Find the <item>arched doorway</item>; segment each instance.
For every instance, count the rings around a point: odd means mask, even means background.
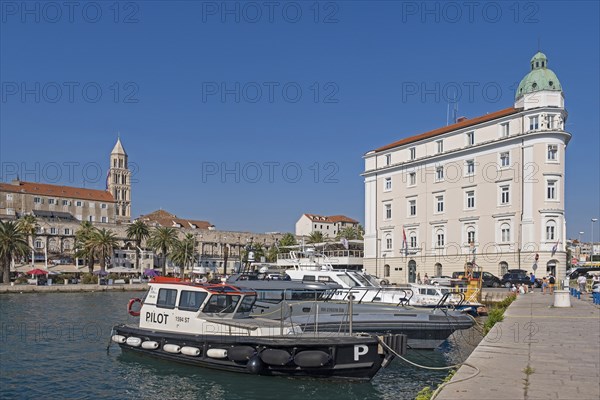
[[[389,264],[385,264],[384,267],[384,277],[389,277],[390,275],[390,268]]]
[[[499,267],[500,275],[498,276],[503,277],[507,272],[508,274],[508,263],[504,261],[503,261],[499,263]]]
[[[416,261],[412,260],[411,259],[408,263],[408,282],[411,283],[415,283],[416,281],[416,268],[417,266]]]
[[[553,259],[553,260],[548,261],[546,267],[546,272],[556,277],[556,267],[558,263],[558,261]]]
[[[435,276],[441,276],[443,275],[442,270],[442,264],[440,263],[436,263],[435,266]]]

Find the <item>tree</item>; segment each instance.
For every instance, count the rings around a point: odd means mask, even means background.
[[[295,235],[291,233],[287,233],[285,234],[284,234],[281,240],[279,240],[278,244],[280,248],[284,248],[296,245],[297,241]]]
[[[128,227],[126,231],[126,234],[129,239],[133,240],[135,244],[136,260],[135,267],[136,265],[136,270],[140,271],[139,270],[140,249],[143,240],[147,239],[150,235],[150,231],[147,225],[141,220],[137,220]]]
[[[76,248],[75,256],[84,259],[84,263],[88,266],[88,270],[90,274],[93,273],[94,266],[95,260],[95,255],[91,248],[88,247],[87,244],[90,238],[96,229],[93,226],[91,222],[87,221],[83,221],[80,225],[80,227],[75,234],[75,250]]]
[[[27,236],[18,226],[18,225],[10,221],[4,222],[0,221],[0,281],[7,284],[10,283],[10,270],[11,262],[17,257],[21,257],[26,255],[30,249],[30,248],[27,242]]]
[[[164,277],[166,274],[166,262],[168,253],[175,245],[177,237],[177,234],[174,228],[166,227],[157,227],[151,232],[147,243],[149,247],[153,249],[155,252],[159,252],[163,261],[162,264],[162,271]]]
[[[356,228],[351,227],[347,227],[339,231],[336,237],[337,239],[341,239],[344,238],[348,240],[363,240],[363,235],[362,228],[360,225]]]
[[[191,266],[195,260],[195,238],[193,234],[189,233],[181,240],[176,238],[174,243],[170,257],[172,262],[180,267],[180,273],[182,280],[185,275],[185,271],[186,267]]]
[[[34,266],[35,258],[35,254],[33,242],[35,234],[37,230],[38,226],[36,217],[33,215],[26,215],[18,220],[17,224],[17,228],[25,235],[27,240],[31,243],[31,264],[33,268]]]
[[[307,243],[310,244],[323,243],[325,240],[325,238],[322,232],[320,231],[312,231],[307,240]]]
[[[85,246],[91,254],[98,254],[100,263],[101,271],[105,272],[106,266],[106,258],[112,255],[115,248],[118,247],[118,240],[115,234],[110,230],[103,228],[99,230],[95,229],[86,241]]]

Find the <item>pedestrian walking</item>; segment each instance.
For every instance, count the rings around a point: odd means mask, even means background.
[[[586,288],[587,280],[585,274],[581,274],[577,279],[577,282],[579,286],[579,291],[582,293],[586,292]]]
[[[550,294],[553,294],[554,291],[555,279],[552,273],[551,273],[548,278],[548,285],[550,292]]]
[[[530,274],[530,280],[529,291],[532,292],[535,285],[536,279],[536,278],[532,271]]]

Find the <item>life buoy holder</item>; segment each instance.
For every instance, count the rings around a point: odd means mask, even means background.
[[[132,316],[140,316],[140,312],[138,311],[133,310],[132,307],[134,303],[139,302],[141,305],[141,299],[137,298],[133,298],[129,300],[127,308],[128,313]]]

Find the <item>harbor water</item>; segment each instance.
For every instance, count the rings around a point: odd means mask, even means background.
[[[97,293],[64,293],[8,294],[0,296],[0,399],[58,398],[99,399],[207,399],[218,400],[283,398],[287,400],[312,398],[343,399],[413,399],[422,387],[439,383],[448,372],[417,368],[397,359],[387,369],[382,369],[372,381],[367,383],[356,383],[327,380],[268,377],[229,373],[177,364],[136,355],[123,355],[117,345],[112,345],[107,349],[112,325],[125,322],[135,323],[137,319],[126,314],[126,306],[128,299],[142,295],[134,292],[101,292]],[[416,363],[432,366],[450,365],[465,359],[481,339],[475,330],[456,332],[439,351],[409,351],[407,358]]]

